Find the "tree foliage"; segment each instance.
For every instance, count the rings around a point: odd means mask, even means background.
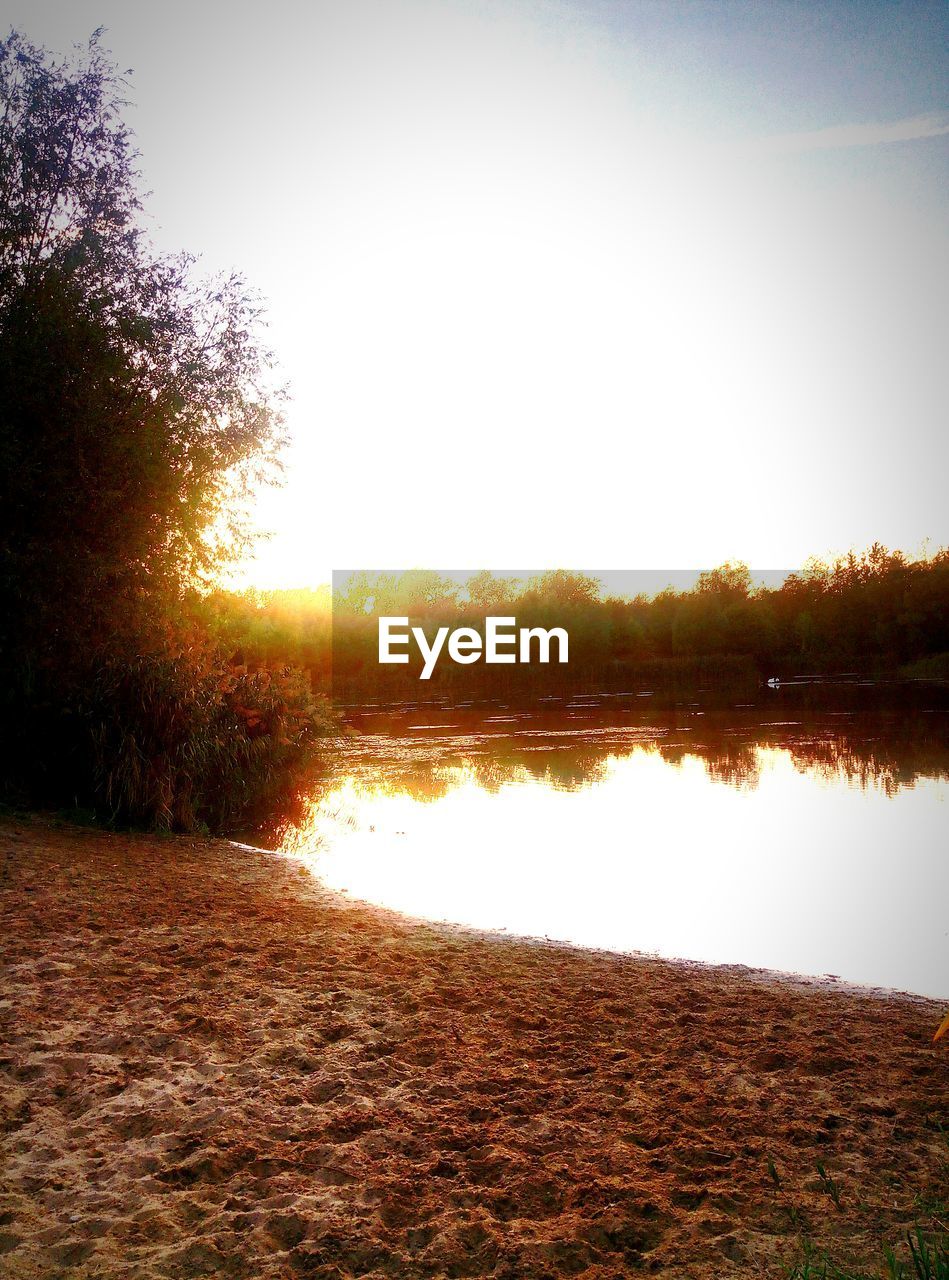
[[[482,628],[486,614],[515,615],[520,626],[566,626],[570,636],[570,666],[490,668],[441,663],[432,682],[473,693],[579,682],[589,688],[673,685],[756,684],[763,677],[845,672],[949,678],[949,550],[916,561],[876,544],[863,554],[851,553],[828,565],[812,559],[778,588],[755,588],[747,565],[728,563],[700,574],[693,589],[633,599],[604,597],[594,578],[556,570],[524,582],[479,571],[464,584],[431,572],[353,576],[332,601],[332,628],[329,593],[270,592],[236,597],[221,593],[214,600],[214,626],[249,655],[271,661],[282,655],[306,666],[320,684],[349,698],[365,693],[417,696],[420,691],[415,666],[381,668],[377,660],[377,617],[384,614],[406,616],[430,635],[440,626]]]
[[[142,230],[137,153],[123,117],[125,82],[102,49],[99,31],[75,57],[59,61],[15,32],[0,44],[0,650],[6,660],[0,707],[7,724],[0,748],[0,787],[35,801],[78,799],[108,816],[182,826],[229,821],[275,791],[308,754],[327,718],[293,673],[241,667],[203,634],[194,605],[199,591],[247,539],[242,501],[256,484],[276,477],[282,436],[280,399],[261,331],[261,304],[238,275],[202,282],[189,255],[159,256]]]
[[[138,633],[157,605],[175,600],[241,545],[236,498],[271,472],[281,440],[278,398],[268,386],[270,359],[259,338],[260,306],[238,276],[210,282],[196,281],[190,257],[161,258],[151,251],[141,229],[135,149],[121,117],[123,82],[100,49],[98,32],[80,60],[57,62],[15,33],[0,45],[0,510],[0,579],[9,621],[27,629],[19,638],[35,651],[59,637],[78,634],[85,647],[121,632]]]

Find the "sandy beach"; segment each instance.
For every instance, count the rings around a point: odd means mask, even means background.
[[[699,1278],[785,1274],[807,1234],[819,1248],[879,1269],[879,1240],[898,1240],[928,1200],[946,1196],[948,1048],[930,1042],[944,1009],[930,1001],[754,972],[607,954],[425,925],[331,894],[292,860],[218,840],[111,834],[43,819],[0,820],[2,934],[4,943],[0,1272],[11,1280],[45,1277],[553,1277],[615,1278],[638,1272]]]

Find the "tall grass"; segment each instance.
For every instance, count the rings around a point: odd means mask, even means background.
[[[92,789],[109,820],[175,830],[211,829],[224,830],[260,819],[291,796],[315,762],[321,740],[333,727],[328,703],[312,696],[307,675],[295,668],[253,670],[216,661],[196,661],[191,653],[172,657],[141,657],[101,668],[89,693],[87,717],[91,748]]]
[[[100,658],[63,679],[36,674],[4,686],[4,717],[17,726],[15,735],[4,735],[0,774],[5,795],[28,806],[80,809],[107,823],[181,831],[225,831],[253,825],[285,810],[309,775],[337,722],[326,698],[312,695],[308,673],[289,666],[249,668],[225,659],[204,637],[155,647],[150,652]]]

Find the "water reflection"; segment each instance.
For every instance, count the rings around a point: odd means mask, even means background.
[[[848,707],[774,715],[772,706],[714,709],[692,706],[646,710],[629,702],[568,707],[586,718],[579,725],[560,708],[491,708],[492,719],[455,707],[353,712],[361,736],[341,744],[332,775],[311,798],[306,821],[284,834],[283,848],[307,854],[320,877],[334,887],[411,914],[596,946],[821,974],[944,997],[949,991],[949,945],[943,907],[949,896],[945,830],[949,751],[947,716],[937,707]]]

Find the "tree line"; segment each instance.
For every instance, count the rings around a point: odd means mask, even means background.
[[[867,675],[949,679],[949,550],[914,559],[876,544],[864,553],[851,552],[829,564],[813,559],[777,587],[755,587],[747,565],[728,563],[700,574],[693,588],[627,598],[607,594],[593,577],[558,569],[522,582],[481,571],[464,582],[430,571],[354,576],[338,591],[215,593],[207,599],[209,624],[249,661],[285,658],[306,668],[318,686],[345,700],[366,695],[421,698],[436,693],[497,693],[573,684],[594,690],[639,684],[679,687],[754,685],[767,678],[852,673]],[[469,626],[483,634],[485,615],[515,616],[520,626],[565,627],[570,635],[570,665],[490,667],[440,663],[431,680],[420,686],[418,658],[405,667],[379,667],[376,629],[379,616],[406,617],[431,637],[439,626]]]

